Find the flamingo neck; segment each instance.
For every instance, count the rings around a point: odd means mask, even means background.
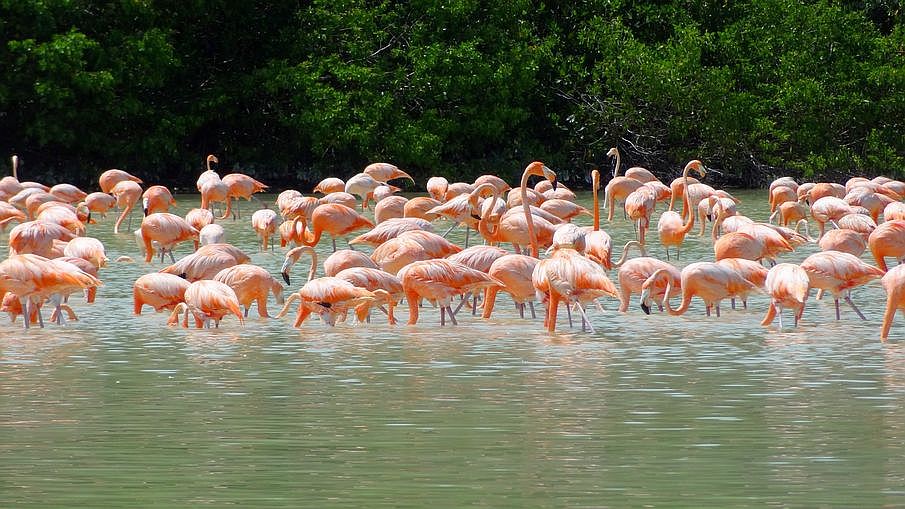
[[[598,191],[600,180],[599,171],[595,170],[592,173],[592,182],[593,204],[594,211],[593,212],[593,231],[598,231],[600,228],[600,221],[599,202]]]
[[[528,179],[530,175],[527,169],[523,174],[520,184],[520,191],[523,209],[525,216],[531,247],[531,256],[535,258],[539,258],[539,248],[532,216],[528,199],[527,189]]]

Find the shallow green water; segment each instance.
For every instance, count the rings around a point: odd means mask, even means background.
[[[389,326],[378,316],[371,325],[327,327],[313,319],[295,331],[288,320],[249,319],[244,328],[229,318],[216,330],[166,328],[163,314],[132,315],[130,289],[135,278],[162,265],[113,263],[100,274],[105,283],[94,306],[74,299],[80,322],[24,332],[20,323],[0,325],[0,507],[168,507],[240,505],[258,507],[905,507],[905,354],[902,322],[893,327],[891,343],[879,343],[879,321],[885,296],[876,282],[853,294],[870,321],[862,322],[848,309],[836,323],[831,302],[811,300],[799,330],[760,327],[767,299],[753,296],[747,310],[724,310],[722,318],[705,318],[699,301],[684,317],[642,314],[635,302],[627,315],[615,313],[616,301],[604,301],[606,312],[592,311],[595,335],[567,329],[553,337],[542,332],[542,320],[521,320],[504,296],[492,321],[460,315],[460,326],[441,329],[434,309],[426,309],[418,326]],[[283,254],[257,253],[248,219],[224,222],[230,239],[276,275]],[[88,231],[106,243],[110,257],[139,255],[130,234],[112,235],[112,216]],[[756,219],[765,219],[765,192],[743,192],[741,211]],[[712,258],[711,241],[688,238],[681,263]],[[630,238],[632,229],[622,220],[606,227],[618,244]],[[810,246],[781,260],[798,261],[817,248]],[[197,197],[180,197],[181,211],[197,204]],[[653,235],[653,254],[663,255]]]

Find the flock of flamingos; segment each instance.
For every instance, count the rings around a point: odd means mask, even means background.
[[[274,250],[275,237],[286,250],[281,279],[292,287],[291,268],[300,261],[309,263],[308,280],[284,300],[284,285],[237,247],[225,242],[224,229],[214,220],[241,217],[237,199],[250,200],[269,186],[239,172],[221,176],[211,168],[218,158],[210,154],[196,183],[202,202],[183,217],[167,212],[176,203],[167,187],[156,185],[143,189],[141,179],[122,170],[106,170],[99,178],[100,191],[89,194],[68,183],[49,186],[17,180],[17,156],[12,157],[13,175],[0,179],[0,226],[18,223],[9,232],[9,257],[0,263],[1,309],[25,324],[44,324],[41,307],[53,307],[50,320],[61,324],[75,317],[67,297],[79,291],[92,303],[107,259],[102,242],[85,234],[93,219],[117,207],[122,210],[113,229],[117,234],[138,203],[143,213],[140,228],[133,232],[147,262],[168,256],[172,265],[137,278],[133,284],[134,312],[140,314],[144,305],[170,312],[168,324],[187,327],[190,314],[198,327],[216,325],[228,314],[242,322],[254,302],[261,317],[268,317],[267,302],[271,294],[282,307],[278,319],[297,305],[296,328],[314,313],[331,326],[353,313],[363,323],[378,309],[394,324],[396,306],[406,300],[409,324],[416,324],[426,300],[439,310],[440,324],[455,323],[462,306],[489,319],[500,291],[509,295],[523,318],[537,301],[545,305],[544,327],[552,334],[559,320],[577,312],[582,329],[594,330],[585,308],[606,295],[619,301],[619,312],[626,312],[635,294],[645,314],[655,307],[674,316],[685,313],[695,295],[704,301],[708,317],[726,298],[746,304],[748,294],[765,293],[771,300],[762,324],[767,326],[789,308],[796,328],[812,289],[833,296],[840,320],[840,299],[864,319],[849,292],[879,277],[888,296],[880,336],[887,339],[896,310],[905,311],[905,264],[888,269],[885,258],[905,259],[905,183],[883,177],[853,177],[845,183],[798,183],[784,176],[770,185],[770,219],[760,223],[740,214],[736,197],[704,183],[708,169],[697,159],[686,164],[682,176],[666,185],[644,168],[632,167],[620,175],[620,155],[614,147],[609,154],[616,161],[612,177],[604,188],[604,207],[609,221],[631,220],[638,239],[627,243],[615,261],[611,236],[600,227],[599,171],[592,172],[593,211],[575,203],[575,194],[557,182],[555,173],[539,161],[528,164],[516,189],[495,175],[483,175],[470,184],[433,177],[425,183],[429,196],[403,198],[389,181],[413,178],[392,164],[376,162],[345,181],[327,177],[307,196],[293,189],[278,194],[275,211],[264,207],[252,213],[251,224],[261,241],[255,249]],[[709,220],[715,260],[694,262],[680,269],[671,263],[696,223],[702,236]],[[657,202],[670,202],[656,224],[660,243],[666,248],[667,260],[647,256],[651,219]],[[777,256],[813,241],[822,249],[798,263],[776,263]],[[332,238],[333,253],[319,265],[314,248],[326,233]],[[177,243],[194,242],[194,252],[176,261],[173,251]],[[466,229],[464,248],[445,238],[456,227]],[[580,214],[593,215],[593,227],[578,227],[570,221]],[[434,221],[442,217],[454,225],[444,233],[434,232]],[[336,239],[355,233],[347,249],[336,249]],[[819,226],[818,239],[811,238],[807,226],[810,219]],[[860,259],[869,248],[876,265]],[[364,244],[374,248],[370,255],[353,247]],[[606,271],[617,270],[618,287]],[[537,185],[528,187],[531,176],[539,177]],[[633,248],[642,256],[627,258]],[[511,245],[514,253],[499,246]]]

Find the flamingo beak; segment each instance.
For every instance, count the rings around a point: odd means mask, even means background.
[[[281,272],[282,277],[285,282],[287,285],[291,285],[289,274],[286,272]]]
[[[476,220],[480,221],[482,219],[480,215],[475,214],[471,214],[471,217]]]
[[[642,302],[640,306],[642,310],[646,315],[650,315],[651,314],[651,310],[649,306],[643,302]]]

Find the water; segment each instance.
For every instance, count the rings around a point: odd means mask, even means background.
[[[837,323],[831,302],[810,300],[799,329],[759,326],[767,302],[764,296],[751,297],[748,310],[723,310],[723,318],[705,318],[699,301],[682,317],[641,314],[636,301],[627,314],[617,314],[614,300],[604,300],[605,312],[590,311],[597,333],[581,333],[560,322],[562,332],[552,337],[542,331],[542,320],[521,320],[504,296],[490,322],[460,314],[460,326],[440,329],[437,311],[427,307],[418,326],[387,326],[381,314],[368,327],[345,324],[330,329],[314,318],[295,331],[288,320],[258,320],[254,309],[244,328],[228,317],[217,330],[167,328],[164,314],[131,315],[131,284],[137,276],[162,265],[113,263],[100,274],[105,283],[94,306],[74,298],[78,322],[24,332],[19,324],[0,323],[0,507],[184,507],[188,506],[329,507],[905,507],[905,354],[902,322],[893,327],[890,344],[879,342],[879,322],[885,297],[877,282],[855,291],[854,297],[870,320],[863,323],[847,308]],[[248,219],[224,222],[230,239],[276,275],[283,254],[257,253]],[[88,232],[104,241],[112,260],[121,255],[140,256],[129,234],[113,235],[110,216]],[[765,219],[766,192],[740,192],[743,213]],[[680,263],[712,258],[711,241],[690,237]],[[631,238],[631,228],[621,220],[606,226],[618,244]],[[780,260],[798,261],[817,248],[810,245]],[[182,211],[198,202],[196,197],[179,197]],[[654,234],[652,252],[663,256]]]

